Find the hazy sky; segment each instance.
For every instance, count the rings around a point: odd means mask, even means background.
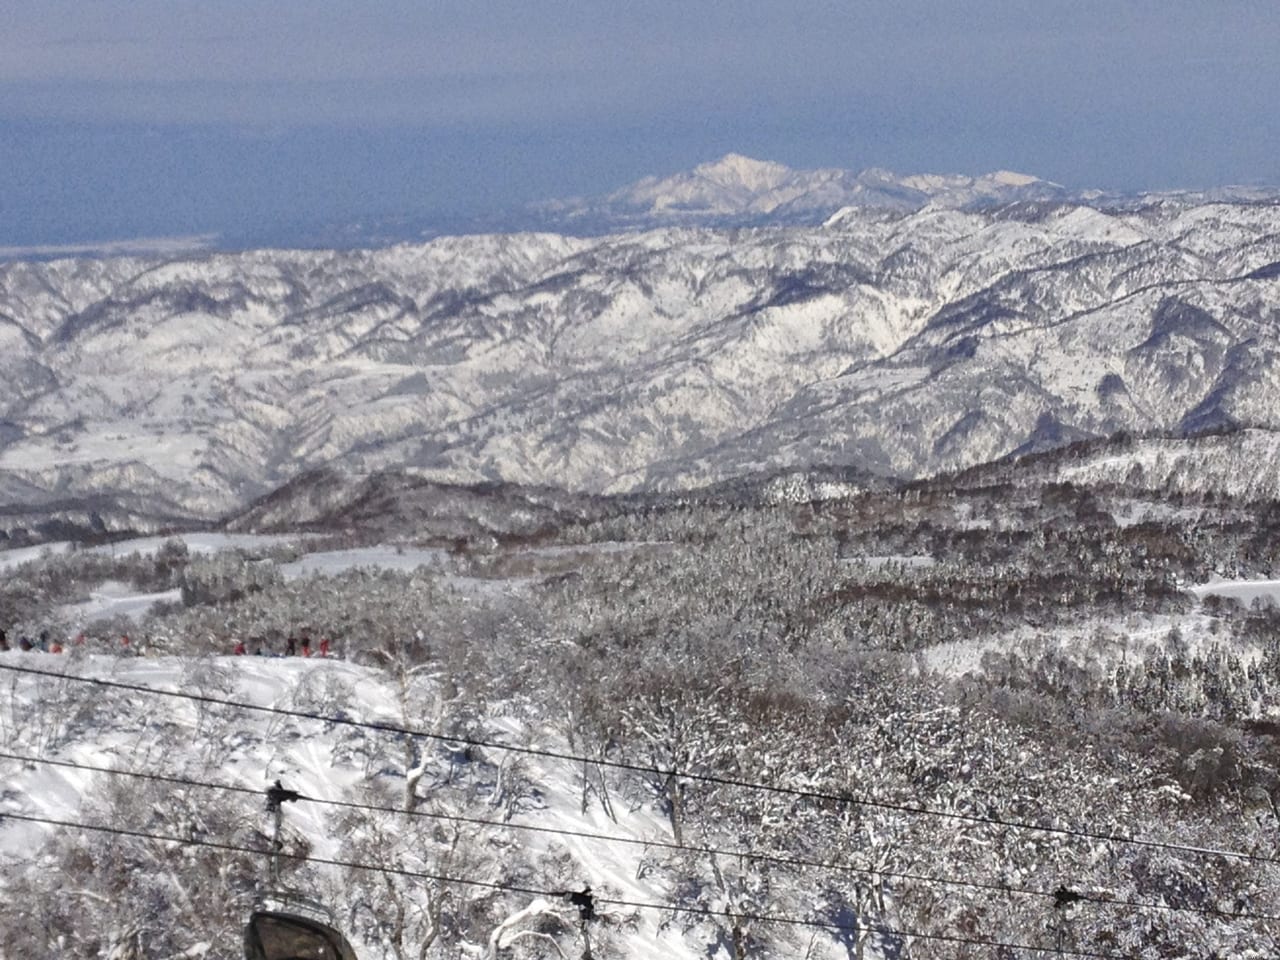
[[[670,173],[733,151],[798,166],[885,167],[905,173],[1022,170],[1075,187],[1157,188],[1243,182],[1280,183],[1280,3],[1275,0],[842,0],[678,0],[503,0],[305,0],[0,0],[0,245],[180,233],[374,214],[485,211],[533,199],[606,191],[649,173]]]

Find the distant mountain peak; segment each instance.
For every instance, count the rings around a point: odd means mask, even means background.
[[[802,169],[732,151],[679,172],[648,176],[600,195],[552,198],[478,216],[432,217],[411,214],[313,226],[303,239],[296,234],[220,238],[217,246],[230,249],[298,246],[309,247],[366,248],[451,235],[544,232],[589,236],[677,227],[729,228],[775,226],[841,225],[870,215],[896,217],[925,209],[976,211],[1016,205],[1023,216],[1032,210],[1065,204],[1105,211],[1147,209],[1164,204],[1172,213],[1203,202],[1280,204],[1280,189],[1257,186],[1147,193],[1071,189],[1029,173],[1004,168],[979,174],[949,173],[900,174],[878,166],[859,170],[830,167]],[[0,262],[24,254],[0,247]]]
[[[1002,169],[991,174],[990,179],[1000,184],[1015,187],[1023,187],[1038,183],[1048,183],[1035,176]]]
[[[822,223],[839,211],[852,208],[909,212],[931,205],[961,209],[983,207],[1024,200],[1069,199],[1064,188],[1035,176],[1003,169],[980,176],[957,174],[927,174],[904,176],[879,167],[858,171],[836,168],[796,169],[775,161],[762,160],[734,152],[667,176],[649,176],[603,196],[540,204],[537,209],[559,218],[564,225],[594,224],[608,228],[649,228],[672,224],[736,225]]]
[[[601,198],[579,202],[587,209],[642,211],[658,215],[666,213],[719,216],[737,214],[757,208],[768,211],[778,204],[772,195],[797,177],[796,172],[781,163],[757,160],[737,153],[729,153],[719,159],[701,164],[690,170],[663,177],[649,176]]]
[[[717,160],[701,164],[694,168],[693,173],[706,179],[728,186],[736,186],[756,191],[773,189],[795,173],[789,166],[773,161],[762,161],[736,153],[729,153]]]

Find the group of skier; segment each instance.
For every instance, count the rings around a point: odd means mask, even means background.
[[[232,652],[236,656],[248,655],[251,647],[255,656],[284,656],[289,657],[301,655],[308,658],[314,655],[325,658],[331,655],[331,644],[328,638],[321,638],[317,644],[313,644],[311,637],[305,633],[300,636],[290,635],[286,638],[283,653],[272,651],[270,641],[261,637],[254,637],[249,640],[237,639],[234,644]]]
[[[0,627],[0,652],[16,649],[25,652],[38,652],[54,654],[62,654],[68,652],[69,648],[93,646],[100,649],[105,644],[110,644],[111,640],[100,638],[92,638],[82,631],[66,641],[51,636],[48,630],[41,630],[34,638],[26,633],[20,634],[15,641],[10,641],[6,630]],[[121,633],[118,644],[124,652],[132,652],[130,636]]]
[[[34,636],[24,632],[12,641],[6,629],[0,627],[0,653],[12,650],[53,654],[69,653],[76,648],[106,653],[108,647],[116,647],[121,652],[129,654],[141,652],[127,633],[121,633],[116,641],[105,638],[93,637],[82,631],[65,640],[51,634],[49,630],[42,630]],[[308,634],[289,635],[284,642],[282,650],[273,649],[273,644],[268,638],[254,636],[248,640],[234,639],[232,653],[238,656],[247,655],[252,651],[253,655],[270,657],[293,656],[330,658],[333,654],[330,639],[322,638],[315,643]]]

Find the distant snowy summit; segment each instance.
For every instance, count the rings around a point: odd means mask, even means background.
[[[1004,170],[973,176],[955,173],[902,175],[877,167],[859,171],[836,168],[801,170],[731,152],[720,159],[668,176],[650,176],[603,195],[545,200],[519,207],[472,215],[404,214],[318,224],[281,224],[271,232],[221,236],[216,246],[234,250],[273,247],[297,247],[319,249],[370,249],[449,236],[543,232],[588,237],[675,227],[719,228],[834,225],[872,211],[902,218],[927,208],[982,212],[1012,205],[1041,208],[1065,204],[1112,212],[1129,212],[1164,204],[1176,210],[1207,203],[1280,204],[1280,189],[1261,186],[1223,186],[1210,189],[1141,193],[1073,189],[1032,175]],[[8,258],[0,247],[0,262]]]
[[[1071,200],[1071,195],[1064,186],[1021,173],[1000,171],[976,177],[956,174],[899,175],[877,167],[859,172],[836,168],[797,170],[775,162],[757,160],[734,153],[665,178],[651,176],[601,197],[551,201],[535,205],[532,209],[561,227],[610,223],[623,227],[654,226],[677,223],[816,223],[848,207],[910,212],[932,205],[949,208],[967,209],[1022,201]]]
[[[705,226],[710,227],[812,225],[833,222],[869,209],[905,216],[928,207],[978,212],[1015,204],[1068,204],[1115,212],[1131,211],[1161,203],[1183,208],[1207,203],[1280,204],[1280,189],[1262,186],[1222,186],[1209,189],[1130,193],[1098,190],[1077,190],[1025,173],[1001,170],[976,176],[960,174],[900,175],[880,167],[857,171],[835,168],[801,170],[732,153],[714,161],[665,177],[650,176],[603,196],[546,201],[528,206],[525,227],[582,235],[673,226]]]

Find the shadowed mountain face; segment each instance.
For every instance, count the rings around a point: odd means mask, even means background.
[[[1280,207],[1263,205],[1157,205],[1121,214],[1056,203],[988,210],[847,211],[824,226],[736,230],[670,230],[588,239],[539,234],[446,238],[425,245],[350,252],[255,251],[166,261],[133,258],[10,264],[0,267],[0,484],[10,505],[60,501],[154,503],[176,516],[212,517],[233,509],[308,470],[332,464],[358,473],[401,468],[444,482],[507,481],[600,492],[691,487],[760,471],[830,463],[908,478],[1115,432],[1196,430],[1240,424],[1275,427],[1280,400],[1280,231]]]

